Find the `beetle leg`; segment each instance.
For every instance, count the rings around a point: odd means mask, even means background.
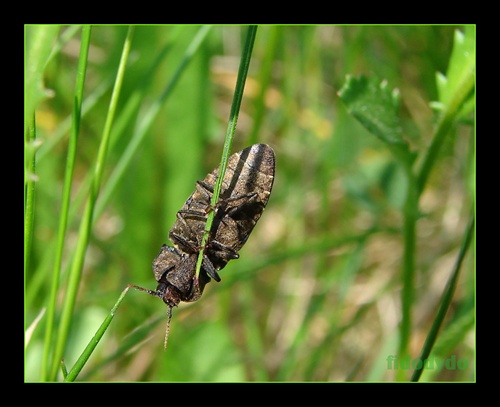
[[[189,241],[184,238],[181,236],[171,232],[168,237],[172,240],[172,242],[182,247],[182,250],[187,252],[190,253],[195,253],[199,251],[199,248],[198,248]]]
[[[204,254],[203,257],[203,261],[202,265],[204,269],[210,277],[212,277],[215,281],[220,282],[221,280],[220,276],[218,274],[209,258]]]
[[[217,241],[211,239],[210,244],[210,249],[213,250],[214,254],[217,254],[218,257],[227,260],[238,259],[239,257],[238,252],[233,249],[232,248]],[[214,251],[214,247],[215,245],[215,249]]]

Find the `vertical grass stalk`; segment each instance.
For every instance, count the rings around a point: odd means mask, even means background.
[[[461,108],[470,96],[474,86],[474,75],[472,71],[466,77],[445,110],[437,128],[420,170],[417,175],[413,175],[411,168],[406,168],[408,183],[407,197],[404,209],[404,252],[403,275],[402,304],[402,318],[400,328],[400,336],[399,353],[400,357],[405,357],[408,353],[412,319],[411,315],[414,293],[415,257],[416,243],[416,228],[419,200],[432,169],[433,168],[446,135],[448,134],[456,120]],[[398,370],[397,374],[399,381],[404,379],[402,370]]]
[[[422,362],[419,367],[412,373],[411,381],[418,381],[423,371],[425,365],[423,361],[428,358],[435,342],[441,326],[451,303],[455,289],[457,283],[462,262],[469,246],[474,230],[474,215],[472,215],[468,227],[464,236],[460,250],[453,270],[445,288],[439,307],[428,335],[423,345],[419,359]]]
[[[55,381],[60,360],[63,356],[69,331],[82,271],[86,249],[88,244],[94,209],[103,174],[110,136],[112,124],[114,119],[125,70],[126,64],[130,50],[133,31],[133,27],[129,27],[123,50],[111,99],[95,166],[92,181],[79,230],[77,245],[69,274],[67,289],[62,311],[61,320],[58,332],[51,372],[50,379]]]
[[[403,212],[404,219],[403,226],[403,236],[404,242],[402,286],[401,301],[401,315],[399,351],[400,358],[408,353],[412,321],[412,316],[411,312],[414,299],[414,284],[415,266],[416,244],[416,225],[418,213],[418,202],[419,202],[415,179],[410,166],[408,162],[405,166],[405,171],[407,175],[408,185],[406,200]],[[398,379],[402,380],[404,372],[401,370],[398,371]]]
[[[41,380],[46,381],[48,373],[47,368],[50,354],[54,328],[55,310],[63,253],[65,235],[67,224],[70,201],[71,189],[77,149],[77,145],[82,107],[83,91],[87,66],[91,30],[91,26],[84,26],[82,30],[82,36],[76,82],[72,124],[69,141],[65,174],[60,213],[60,221],[59,225],[51,287],[47,309],[47,319],[45,332],[43,357],[41,367]]]
[[[163,103],[171,92],[187,65],[194,55],[199,46],[210,30],[211,26],[202,26],[188,48],[179,66],[176,70],[172,78],[167,85],[158,100],[153,106],[136,130],[134,138],[127,149],[127,153],[123,155],[117,167],[119,170],[115,169],[105,189],[100,193],[100,199],[94,207],[91,221],[99,215],[117,183],[120,177],[140,143],[143,139]],[[78,375],[107,329],[112,319],[117,308],[120,304],[129,288],[123,291],[123,292],[115,305],[81,355],[73,367],[68,374],[64,376],[64,381],[73,381]],[[104,200],[101,194],[106,191]],[[86,229],[90,230],[91,225]],[[90,219],[86,216],[85,219]]]
[[[260,87],[259,93],[255,101],[254,107],[255,109],[253,116],[253,125],[250,133],[249,140],[250,145],[257,143],[260,130],[263,122],[266,109],[265,101],[271,80],[272,74],[273,63],[275,59],[277,47],[278,47],[281,27],[275,26],[271,26],[269,30],[266,46],[266,51],[261,64],[258,80]]]
[[[215,207],[219,199],[220,192],[222,183],[231,151],[231,147],[236,127],[243,94],[254,43],[257,30],[257,26],[249,26],[245,43],[241,58],[235,90],[230,112],[229,120],[223,148],[219,171],[211,201],[211,206]],[[204,254],[204,247],[208,241],[210,231],[213,221],[215,215],[215,211],[211,211],[208,215],[205,231],[202,239],[201,248],[198,258],[196,269],[196,278],[198,278]]]
[[[24,275],[26,275],[29,265],[30,250],[33,231],[34,207],[35,183],[35,163],[36,135],[36,130],[35,117],[33,116],[30,120],[25,138],[25,199],[24,206],[25,210],[24,217],[25,222],[24,227]]]

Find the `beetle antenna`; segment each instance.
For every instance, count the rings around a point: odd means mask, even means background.
[[[164,351],[166,351],[167,347],[168,339],[170,328],[170,323],[172,316],[172,306],[168,306],[167,315],[167,322],[165,335],[164,344]]]
[[[139,291],[145,292],[150,295],[157,297],[159,297],[157,291],[150,290],[133,284],[128,284],[129,289],[130,288],[133,288]]]

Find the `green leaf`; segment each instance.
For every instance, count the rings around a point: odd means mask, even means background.
[[[370,78],[362,75],[357,78],[351,76],[347,76],[345,84],[339,92],[339,96],[346,106],[349,112],[370,132],[384,142],[388,144],[395,153],[406,161],[410,160],[410,154],[408,145],[403,136],[398,113],[399,107],[399,93],[397,89],[390,90],[386,81],[379,82],[377,78]]]
[[[438,93],[438,101],[431,104],[436,110],[445,110],[456,93],[463,87],[463,83],[474,69],[475,63],[475,26],[466,26],[463,34],[460,30],[455,31],[454,42],[453,48],[446,75],[438,72],[436,78]],[[472,110],[473,102],[471,97],[467,103],[465,103],[461,111],[462,116],[468,114]]]

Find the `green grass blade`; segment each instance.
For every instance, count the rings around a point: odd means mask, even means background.
[[[59,362],[63,355],[65,348],[77,295],[86,250],[89,239],[94,209],[103,174],[110,136],[112,123],[114,119],[121,88],[123,81],[126,64],[130,50],[133,31],[133,27],[130,27],[125,42],[115,84],[111,98],[107,117],[103,132],[103,136],[100,144],[95,168],[91,186],[80,226],[78,237],[78,241],[69,276],[66,296],[64,302],[54,355],[50,379],[55,380],[59,366]]]
[[[29,266],[29,262],[33,232],[34,210],[35,182],[36,178],[35,171],[36,130],[36,128],[34,116],[31,119],[26,135],[25,150],[25,193],[24,234],[25,238],[24,243],[24,273],[25,277]]]
[[[80,380],[84,380],[104,368],[110,363],[117,360],[127,354],[130,354],[132,349],[137,348],[139,344],[146,341],[152,330],[160,321],[164,321],[165,317],[164,314],[149,318],[139,326],[133,329],[134,330],[120,340],[119,345],[114,352],[86,369],[84,373],[79,376]]]
[[[37,147],[35,120],[35,109],[39,102],[50,94],[44,87],[43,76],[48,59],[49,60],[53,42],[58,34],[60,27],[55,25],[31,25],[26,27],[25,32],[26,51],[25,68],[25,158],[25,225],[24,268],[25,276],[29,266],[29,258],[31,250],[31,242],[33,230],[34,211],[35,175],[35,155]]]
[[[462,242],[458,257],[451,275],[443,293],[441,301],[435,318],[423,346],[419,359],[423,361],[428,358],[435,342],[443,321],[450,306],[458,279],[462,262],[465,256],[471,240],[474,230],[474,216],[472,216]],[[421,366],[414,371],[410,381],[418,381],[423,371],[425,363],[421,363]]]
[[[46,380],[48,373],[47,367],[49,362],[54,326],[56,303],[63,253],[64,244],[71,196],[71,189],[76,158],[78,136],[79,132],[83,94],[90,42],[91,26],[84,26],[82,30],[82,37],[79,62],[77,70],[77,76],[76,80],[73,116],[73,121],[69,141],[65,174],[60,213],[58,234],[50,295],[49,296],[49,303],[47,307],[47,319],[45,335],[43,359],[41,367],[41,377],[42,381]]]
[[[67,369],[65,364],[64,359],[62,359],[60,364],[62,373],[64,379],[66,379],[68,375]]]
[[[255,101],[255,113],[253,119],[253,126],[249,138],[249,144],[252,145],[258,142],[258,138],[262,125],[266,108],[265,102],[271,81],[273,64],[278,46],[281,27],[273,26],[270,29],[266,43],[266,52],[263,61],[262,61],[258,79],[260,87],[259,93]]]
[[[399,351],[399,355],[406,355],[408,351],[411,334],[412,322],[412,310],[414,302],[415,290],[415,262],[416,256],[417,231],[416,227],[418,216],[418,197],[415,180],[412,172],[408,165],[406,168],[407,183],[408,187],[406,201],[403,210],[403,238],[404,244],[403,259],[402,280],[403,284],[401,294],[401,321],[399,329],[400,338]],[[398,373],[400,381],[402,378],[403,371],[399,369]]]
[[[150,108],[135,130],[132,138],[125,151],[120,158],[103,190],[100,198],[97,204],[96,212],[97,216],[101,213],[122,176],[145,137],[148,131],[158,114],[162,106],[172,92],[186,68],[210,30],[212,26],[201,26],[187,49],[179,65],[161,95]]]
[[[78,359],[73,367],[66,376],[64,380],[66,382],[73,382],[79,374],[103,336],[110,324],[113,319],[117,309],[123,300],[130,287],[126,287],[123,291],[115,304],[91,340]]]
[[[73,122],[72,116],[71,115],[64,119],[52,136],[44,141],[40,148],[37,158],[41,161],[52,152],[56,146],[57,146],[70,130]],[[109,91],[112,85],[112,80],[106,80],[101,83],[83,100],[81,112],[81,119],[85,117],[85,116],[99,101],[101,97]]]
[[[219,171],[218,177],[215,184],[211,202],[212,207],[215,207],[218,201],[222,184],[230,154],[242,99],[248,70],[250,64],[253,47],[257,30],[257,26],[249,26],[247,36],[240,63],[236,85],[225,139]],[[204,252],[204,247],[208,240],[210,231],[215,214],[212,210],[208,215],[205,232],[203,236],[201,244],[202,248],[199,253],[196,269],[196,278],[198,278],[201,268]]]

